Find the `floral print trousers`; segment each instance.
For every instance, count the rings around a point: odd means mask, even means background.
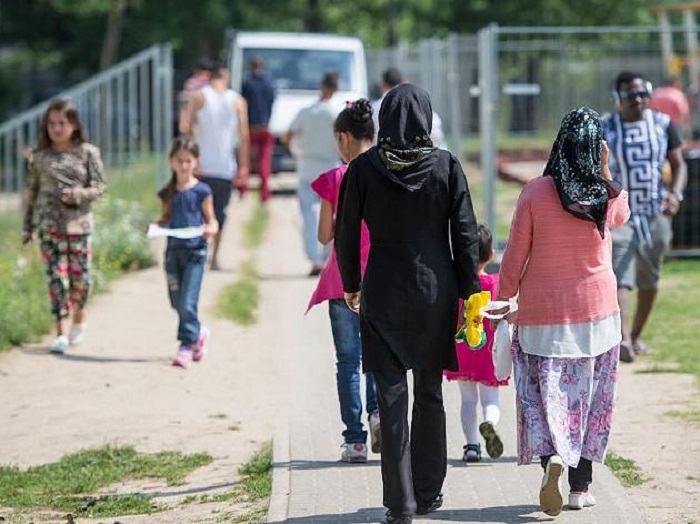
[[[528,464],[534,457],[559,455],[567,466],[576,468],[581,457],[592,461],[603,462],[607,450],[618,378],[619,354],[619,344],[597,357],[571,359],[535,356],[524,353],[520,347],[516,329],[514,333],[512,348],[516,394],[516,410],[518,441],[518,464]]]
[[[51,232],[45,232],[40,235],[40,248],[45,265],[49,288],[49,294],[52,315],[58,320],[69,317],[74,307],[84,308],[91,288],[90,271],[91,254],[90,241],[90,235],[73,235]]]

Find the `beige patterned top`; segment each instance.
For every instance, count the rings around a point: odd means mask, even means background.
[[[92,144],[84,143],[70,151],[56,151],[49,149],[35,152],[30,160],[27,184],[27,195],[24,218],[24,231],[30,233],[36,230],[43,232],[59,232],[69,234],[91,234],[93,224],[92,205],[106,190],[106,184],[103,166],[98,148]],[[61,191],[68,188],[73,190],[70,199],[66,204],[60,199]]]

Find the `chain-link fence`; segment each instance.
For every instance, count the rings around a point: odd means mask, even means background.
[[[120,167],[144,157],[153,155],[165,159],[168,146],[173,129],[172,52],[169,44],[149,48],[78,85],[60,94],[55,98],[69,98],[75,102],[91,143],[100,147],[104,163],[110,167]],[[45,102],[0,124],[0,212],[20,208],[20,195],[23,189],[27,157],[31,148],[36,145],[41,118],[49,102]],[[167,167],[163,159],[162,165],[163,173],[154,173],[154,177],[165,173]]]
[[[570,109],[583,105],[593,107],[602,114],[615,110],[612,95],[613,81],[621,71],[635,71],[656,85],[669,76],[668,49],[683,49],[689,40],[687,27],[500,27],[492,25],[471,36],[455,36],[368,52],[369,81],[379,81],[382,71],[389,66],[399,67],[406,78],[423,86],[431,93],[434,109],[440,114],[451,150],[465,158],[478,160],[485,177],[485,221],[493,228],[496,196],[494,192],[497,171],[508,161],[535,160],[530,176],[540,173],[563,116]],[[700,215],[684,213],[676,219],[677,240],[683,230],[683,246],[700,248]],[[676,56],[676,64],[686,65],[679,70],[683,85],[689,86],[697,81],[689,74],[691,59]]]

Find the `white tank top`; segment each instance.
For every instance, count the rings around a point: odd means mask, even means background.
[[[237,164],[235,158],[235,147],[239,138],[238,121],[238,112],[234,107],[234,103],[240,95],[230,89],[221,94],[208,85],[201,89],[204,99],[203,107],[196,112],[197,140],[200,150],[200,170],[204,176],[231,180],[236,176]]]

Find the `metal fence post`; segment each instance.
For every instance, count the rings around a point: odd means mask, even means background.
[[[459,36],[456,34],[451,34],[448,39],[448,60],[447,83],[448,99],[450,115],[450,127],[451,141],[450,148],[457,158],[461,160],[462,138],[462,127],[461,91],[460,78],[459,55]]]
[[[484,192],[486,219],[486,223],[491,230],[495,232],[495,193],[498,117],[497,112],[499,96],[498,77],[498,27],[495,23],[483,28],[478,33],[479,52],[480,118],[481,152],[481,167],[484,180]]]

